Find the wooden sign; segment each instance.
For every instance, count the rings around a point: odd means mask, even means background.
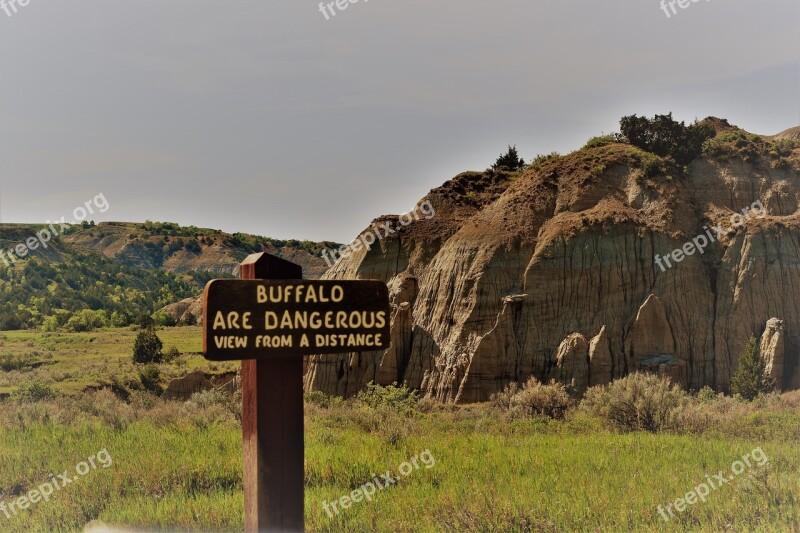
[[[206,358],[216,361],[273,358],[290,356],[382,350],[389,347],[390,318],[388,288],[384,282],[361,280],[349,281],[317,280],[252,280],[220,279],[210,281],[205,288],[203,298],[203,352]]]

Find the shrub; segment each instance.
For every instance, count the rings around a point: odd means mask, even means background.
[[[326,409],[331,407],[340,405],[343,402],[341,397],[328,395],[321,391],[309,391],[304,394],[304,400],[309,403],[313,404]]]
[[[618,143],[623,141],[622,136],[619,134],[612,133],[606,135],[596,136],[589,139],[583,148],[586,149],[606,146],[611,144]]]
[[[192,414],[193,423],[198,426],[203,427],[210,424],[232,419],[241,420],[241,390],[233,393],[220,389],[211,389],[195,393],[191,397],[185,404]]]
[[[155,325],[163,327],[173,327],[176,325],[176,321],[174,317],[168,313],[161,311],[157,311],[159,312],[154,313],[153,318]]]
[[[15,370],[19,370],[33,366],[27,361],[20,356],[6,355],[0,355],[0,370],[7,372]]]
[[[562,384],[552,380],[549,384],[543,384],[535,378],[531,378],[525,384],[510,400],[510,407],[512,415],[530,417],[536,415],[545,416],[555,419],[563,419],[571,402],[566,387]]]
[[[11,395],[12,399],[20,403],[34,403],[43,400],[51,399],[55,397],[55,395],[51,387],[48,385],[38,381],[30,381],[19,386]]]
[[[548,154],[539,154],[532,159],[531,166],[536,167],[541,165],[549,161],[557,159],[561,157],[559,153],[555,151]]]
[[[75,332],[82,332],[91,331],[97,328],[104,327],[107,325],[105,314],[103,311],[93,311],[88,309],[80,310],[67,320],[65,327],[68,331]]]
[[[155,323],[151,315],[146,313],[142,313],[139,317],[136,322],[139,328],[144,329],[155,327]]]
[[[163,357],[163,362],[173,362],[181,355],[179,349],[175,346],[171,346],[166,352]]]
[[[751,337],[738,359],[738,366],[736,371],[731,378],[731,392],[735,395],[739,395],[746,400],[751,401],[761,394],[765,394],[771,392],[775,387],[774,379],[766,373],[766,368],[765,361],[761,358],[756,343],[755,338]]]
[[[490,400],[491,406],[502,412],[506,412],[510,411],[512,398],[519,392],[520,388],[517,382],[512,382],[499,392],[492,394]]]
[[[500,392],[492,395],[490,400],[494,408],[504,412],[508,412],[514,417],[520,417],[529,418],[535,416],[544,416],[555,419],[560,419],[564,417],[571,403],[566,387],[562,384],[552,381],[548,384],[543,384],[533,376],[521,387],[516,383],[511,383]]]
[[[178,323],[181,325],[189,326],[196,325],[197,323],[197,318],[194,314],[189,313]]]
[[[133,352],[133,359],[134,363],[139,364],[157,363],[161,361],[163,356],[162,352],[163,344],[156,334],[154,328],[151,326],[140,331],[136,337]]]
[[[697,394],[697,400],[703,403],[708,403],[713,401],[717,398],[717,394],[712,388],[708,386],[704,386]]]
[[[652,153],[635,149],[631,149],[630,153],[639,163],[645,177],[652,177],[660,172],[663,173],[667,171],[667,166],[662,158]]]
[[[139,370],[139,380],[146,389],[152,392],[160,392],[160,382],[161,374],[159,369],[154,363],[149,363]]]
[[[715,135],[715,131],[711,125],[696,122],[688,126],[683,122],[674,121],[671,113],[664,115],[655,115],[653,119],[632,115],[623,117],[620,121],[620,130],[624,138],[631,144],[646,151],[654,153],[662,157],[672,157],[678,164],[686,165],[701,155],[704,142]]]
[[[59,325],[58,320],[55,316],[48,316],[43,319],[41,327],[41,331],[46,332],[53,332],[57,331]]]
[[[407,411],[413,409],[418,401],[418,392],[404,386],[398,386],[396,382],[387,386],[382,386],[371,382],[367,384],[366,389],[358,393],[357,399],[364,404],[372,408],[387,408],[398,411]]]
[[[593,387],[588,390],[581,404],[581,409],[589,413],[607,420],[620,430],[627,431],[643,430],[654,432],[667,428],[671,423],[678,409],[687,403],[688,395],[681,389],[667,378],[645,373],[635,373],[605,386]]]

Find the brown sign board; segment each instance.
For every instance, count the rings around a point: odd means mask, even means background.
[[[389,347],[390,314],[388,289],[384,282],[363,280],[344,281],[324,280],[259,280],[219,279],[210,281],[205,288],[203,296],[203,353],[208,360],[232,360],[258,359],[319,354],[382,350]]]

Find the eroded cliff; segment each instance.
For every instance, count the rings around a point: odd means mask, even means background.
[[[800,289],[800,147],[796,128],[772,137],[753,136],[717,119],[708,119],[720,132],[700,157],[684,169],[627,144],[610,143],[542,161],[519,173],[463,173],[425,196],[437,213],[340,261],[324,277],[331,279],[382,279],[389,284],[392,300],[392,346],[384,352],[311,357],[306,364],[305,387],[350,397],[368,382],[402,382],[442,401],[481,402],[511,381],[523,381],[532,376],[571,383],[580,390],[641,369],[666,374],[693,390],[706,385],[726,391],[739,354],[750,336],[766,334],[761,351],[784,388],[800,388],[800,300],[795,289]],[[681,261],[675,261],[672,250],[686,250]],[[668,256],[669,266],[654,259]],[[700,254],[701,234],[707,242]]]

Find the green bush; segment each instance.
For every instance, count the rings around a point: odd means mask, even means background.
[[[363,391],[358,393],[357,398],[360,402],[372,408],[387,408],[398,411],[406,411],[414,408],[418,401],[418,392],[404,386],[398,386],[396,382],[391,385],[383,386],[370,382]]]
[[[761,357],[759,353],[755,338],[751,337],[738,359],[738,366],[736,371],[731,378],[731,390],[732,394],[740,396],[748,401],[752,401],[761,394],[766,394],[774,390],[776,384],[771,376],[767,375],[765,362]]]
[[[11,395],[12,399],[20,403],[34,403],[43,400],[51,399],[55,397],[55,394],[50,386],[39,381],[30,381],[19,386]]]
[[[630,153],[639,164],[645,177],[652,177],[659,173],[663,173],[667,171],[667,166],[662,158],[655,154],[637,149],[631,149]]]
[[[19,356],[7,355],[0,355],[0,370],[7,372],[11,371],[24,369],[32,366],[31,363]]]
[[[163,327],[172,327],[176,325],[176,321],[174,317],[167,313],[162,311],[158,311],[152,315],[155,325]]]
[[[607,386],[593,387],[588,390],[580,405],[581,409],[593,415],[606,419],[619,429],[625,431],[643,430],[655,432],[669,427],[677,413],[689,400],[688,394],[667,378],[645,373],[635,373],[613,382]]]
[[[584,146],[583,149],[587,149],[606,146],[612,144],[618,143],[623,141],[622,136],[619,134],[612,133],[612,134],[597,136],[590,138]]]
[[[778,140],[772,142],[769,152],[772,157],[787,157],[791,155],[796,148],[800,147],[800,140],[787,138]]]
[[[188,313],[184,318],[179,321],[179,325],[190,326],[196,325],[197,323],[197,318],[194,314]]]
[[[143,329],[136,335],[133,353],[133,361],[137,364],[160,363],[163,357],[162,351],[163,344],[156,334],[155,329],[151,326]]]
[[[143,386],[148,390],[154,392],[160,391],[160,382],[161,374],[159,369],[154,363],[149,363],[139,370],[139,379]]]
[[[620,121],[620,131],[625,140],[631,144],[645,151],[654,153],[662,157],[671,157],[677,164],[686,165],[701,155],[705,141],[716,134],[714,128],[707,124],[696,122],[688,126],[683,122],[674,121],[671,113],[664,115],[656,115],[651,119],[634,115],[622,117]]]
[[[106,316],[104,312],[99,310],[95,311],[84,309],[79,311],[67,320],[65,327],[68,331],[75,332],[84,332],[91,331],[97,328],[104,327],[107,325]]]
[[[531,163],[531,167],[537,167],[549,161],[557,159],[561,157],[561,154],[555,151],[548,154],[539,154],[532,159]]]
[[[717,394],[712,388],[708,386],[704,386],[697,394],[697,400],[703,403],[708,403],[713,401],[717,398]]]
[[[179,349],[175,346],[171,346],[165,353],[163,357],[163,362],[169,363],[174,361],[181,355]]]
[[[321,391],[310,391],[305,393],[304,394],[304,400],[309,403],[313,404],[326,409],[340,405],[343,401],[341,397],[328,395]]]

